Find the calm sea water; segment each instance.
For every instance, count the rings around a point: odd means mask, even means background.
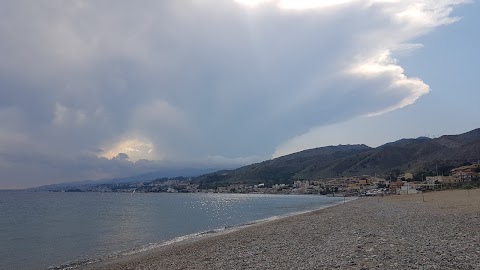
[[[281,216],[297,212],[308,211],[339,202],[341,198],[313,196],[237,194],[148,194],[88,193],[36,193],[0,191],[0,269],[46,269],[53,266],[63,265],[70,262],[89,260],[144,248],[153,243],[160,243],[186,235],[244,224],[274,216]]]

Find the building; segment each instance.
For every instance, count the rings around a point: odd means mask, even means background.
[[[417,189],[416,185],[408,182],[406,183],[396,190],[396,194],[403,195],[416,194],[420,192]]]
[[[456,180],[457,183],[461,183],[473,181],[478,181],[480,178],[480,164],[473,164],[475,165],[464,166],[457,168],[453,169],[452,171],[452,175]]]
[[[403,174],[402,174],[397,177],[397,180],[403,181],[404,180],[413,180],[414,176],[412,173],[408,172],[407,172]]]
[[[451,176],[427,176],[426,179],[425,183],[428,184],[432,185],[433,184],[451,184],[456,182],[455,177]]]

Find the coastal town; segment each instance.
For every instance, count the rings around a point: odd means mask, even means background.
[[[424,176],[422,179],[410,172],[401,173],[395,178],[390,177],[384,178],[366,175],[362,176],[321,179],[301,179],[295,180],[290,183],[273,184],[259,183],[254,184],[236,183],[207,188],[189,178],[166,178],[150,181],[115,184],[104,184],[93,186],[88,186],[81,189],[70,189],[64,191],[71,192],[109,192],[138,193],[157,193],[161,192],[172,193],[251,193],[274,194],[315,194],[335,196],[369,196],[399,194],[415,194],[423,192],[455,188],[471,188],[480,186],[480,164],[472,164],[451,169],[447,175]]]

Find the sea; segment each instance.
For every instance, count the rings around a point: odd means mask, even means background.
[[[69,269],[80,265],[143,251],[189,238],[202,237],[228,230],[233,230],[249,224],[315,210],[343,202],[343,198],[314,195],[221,194],[213,193],[132,193],[64,193],[0,191],[0,269]]]

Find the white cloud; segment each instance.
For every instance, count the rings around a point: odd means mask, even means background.
[[[326,8],[344,5],[350,3],[357,1],[355,0],[325,0],[321,1],[315,0],[283,0],[279,1],[279,7],[286,9],[291,9],[302,10],[309,9],[322,8]]]
[[[335,123],[363,115],[377,115],[409,105],[430,91],[428,85],[419,78],[408,78],[395,56],[398,52],[413,50],[421,45],[406,45],[437,27],[457,21],[449,15],[454,6],[465,2],[460,0],[388,1],[291,1],[283,0],[257,1],[224,1],[214,0],[192,1],[118,1],[114,4],[98,1],[66,1],[58,2],[17,0],[0,2],[0,110],[15,110],[20,122],[14,130],[27,138],[30,147],[47,158],[92,154],[93,149],[105,149],[104,156],[113,157],[125,152],[132,161],[144,158],[170,160],[223,160],[214,157],[230,157],[234,160],[251,159],[246,157],[266,157],[280,144],[315,127]],[[17,143],[15,152],[27,153],[25,144]],[[0,127],[0,141],[10,131],[5,127]],[[95,156],[98,166],[107,166],[108,162]],[[9,149],[4,155],[13,155]]]
[[[390,81],[390,85],[385,85],[382,92],[394,92],[404,92],[408,94],[401,99],[398,100],[398,103],[382,109],[379,111],[366,113],[369,116],[377,116],[412,104],[419,98],[429,92],[429,86],[421,80],[417,78],[409,78],[404,75],[404,71],[391,56],[389,51],[386,51],[371,59],[366,60],[360,64],[353,67],[349,72],[360,79],[373,80],[380,78],[386,78]]]
[[[120,141],[112,146],[107,146],[108,148],[100,153],[99,154],[100,157],[105,157],[111,159],[117,157],[121,153],[127,154],[130,161],[137,161],[143,159],[158,160],[163,158],[157,155],[156,156],[155,147],[151,142],[143,140],[137,139],[125,139]]]
[[[236,2],[249,7],[261,7],[268,4],[272,6],[276,6],[283,9],[292,10],[301,10],[322,8],[326,8],[339,6],[357,1],[355,0],[320,0],[322,1],[314,0],[235,0]]]
[[[388,25],[384,28],[389,30],[390,34],[384,30],[375,31],[367,34],[366,38],[371,39],[370,47],[356,56],[347,72],[359,82],[368,81],[374,85],[374,81],[385,80],[387,81],[379,87],[378,95],[390,95],[398,97],[395,104],[384,104],[383,108],[376,108],[362,115],[372,117],[396,110],[415,103],[417,99],[431,91],[429,86],[419,78],[411,78],[406,76],[403,69],[396,59],[392,57],[392,53],[405,56],[412,50],[422,48],[423,44],[408,44],[415,38],[430,31],[436,27],[453,23],[459,20],[459,18],[449,16],[455,5],[470,2],[468,1],[446,1],[370,1],[369,6],[374,7],[379,6],[381,11],[392,25]],[[344,143],[348,143],[348,138],[335,136],[329,132],[327,136],[322,136],[329,129],[318,126],[303,134],[294,137],[277,146],[272,157],[276,157],[309,148],[338,143],[338,138],[344,138]],[[332,141],[326,138],[337,138]],[[338,131],[337,127],[330,130]],[[396,33],[393,39],[391,33]],[[353,143],[361,143],[359,140]]]

